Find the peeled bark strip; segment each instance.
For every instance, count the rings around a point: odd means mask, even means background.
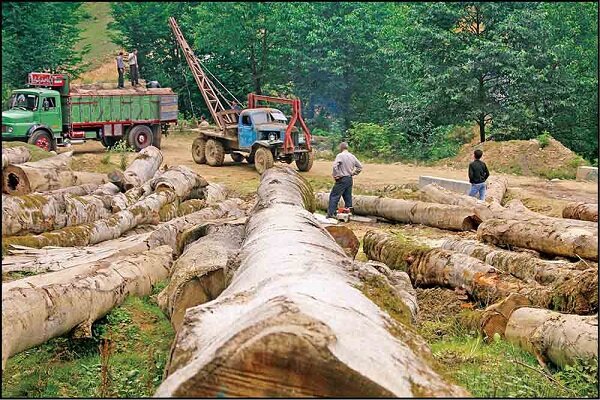
[[[462,231],[475,230],[481,220],[475,213],[464,207],[397,199],[384,198],[373,196],[353,196],[353,204],[354,212],[359,215],[363,215],[378,216],[396,222],[411,224],[420,224],[443,229]],[[319,208],[323,209],[327,209],[329,200],[329,193],[317,193],[316,198]]]
[[[188,230],[211,221],[225,221],[225,219],[234,220],[244,216],[241,199],[229,199],[217,205],[155,226],[152,231],[102,242],[97,245],[82,247],[46,247],[38,249],[16,245],[8,251],[9,255],[4,257],[2,261],[2,272],[18,272],[38,273],[62,270],[118,256],[130,254],[138,254],[144,251],[163,245],[169,245],[176,256],[184,250],[177,245],[182,242],[182,234]]]
[[[21,164],[30,161],[31,155],[29,149],[24,146],[17,146],[19,147],[2,148],[2,169],[6,168],[9,165]]]
[[[591,269],[584,271],[573,281],[567,279],[554,282],[550,285],[541,285],[534,281],[526,282],[503,272],[473,257],[443,249],[432,249],[415,243],[406,238],[376,231],[367,231],[363,241],[363,250],[370,259],[383,262],[392,268],[406,270],[415,286],[440,286],[466,290],[469,295],[484,305],[488,305],[499,301],[514,293],[524,295],[534,306],[581,314],[587,314],[598,311],[597,288],[597,274]],[[578,288],[582,283],[586,285],[587,289]]]
[[[523,280],[534,280],[542,284],[550,284],[556,281],[567,280],[575,280],[582,275],[582,271],[589,269],[597,273],[598,265],[592,262],[580,261],[576,263],[572,263],[567,261],[557,261],[543,260],[532,256],[528,253],[507,251],[480,243],[475,241],[447,239],[440,247],[444,249],[460,252],[483,261],[495,267],[504,272],[509,273]]]
[[[35,236],[30,235],[7,237],[3,239],[3,247],[16,244],[37,248],[48,246],[60,246],[64,247],[92,245],[103,241],[118,238],[124,233],[140,224],[155,224],[159,222],[158,212],[162,206],[176,200],[179,196],[184,197],[204,179],[185,167],[175,167],[176,171],[170,174],[171,179],[159,182],[154,193],[139,201],[127,209],[114,214],[109,217],[90,223],[73,226]],[[167,171],[163,176],[171,171]]]
[[[595,232],[576,225],[572,226],[565,224],[557,226],[540,221],[530,220],[531,221],[513,220],[491,219],[480,224],[477,231],[478,238],[485,242],[497,245],[509,245],[527,248],[551,255],[571,257],[580,257],[592,260],[598,260],[598,235],[597,226]]]
[[[41,276],[35,276],[4,284],[2,288],[2,369],[6,364],[6,360],[14,354],[43,343],[50,339],[64,334],[77,327],[91,335],[91,324],[124,301],[127,296],[132,295],[144,296],[150,294],[153,285],[167,277],[172,263],[171,247],[162,246],[139,255],[128,257],[108,263],[101,262],[91,267],[74,268]]]
[[[138,187],[153,177],[158,170],[163,161],[163,157],[161,151],[157,148],[153,146],[148,146],[140,151],[136,157],[124,172],[116,170],[110,173],[109,176],[111,182],[119,187],[122,191],[126,191],[136,187]]]
[[[307,182],[294,171],[275,167],[268,170],[262,175],[257,204],[247,225],[246,236],[239,258],[241,262],[230,284],[215,301],[188,309],[174,343],[166,371],[167,376],[155,394],[159,397],[266,396],[357,396],[362,397],[393,396],[465,396],[467,391],[448,383],[431,369],[420,353],[416,354],[407,344],[412,340],[423,342],[402,324],[393,320],[354,286],[360,283],[349,271],[353,264],[305,207],[312,208],[313,196]]]
[[[501,205],[504,196],[506,192],[508,184],[507,178],[494,176],[495,177],[490,177],[487,181],[486,201],[491,202],[496,202]]]
[[[598,359],[598,315],[584,316],[564,314],[542,309],[523,307],[512,312],[506,327],[505,336],[508,341],[516,344],[539,357],[552,361],[556,365],[563,366],[574,363],[576,359]]]
[[[187,309],[217,298],[227,285],[231,274],[231,265],[240,248],[244,232],[244,225],[238,223],[237,225],[227,224],[208,226],[207,235],[189,245],[173,266],[169,284],[158,296],[158,303],[163,311],[170,317],[171,323],[175,330],[179,330],[185,313]]]
[[[578,202],[573,203],[569,203],[563,210],[562,214],[563,218],[575,219],[596,222],[598,222],[598,204],[593,204]]]

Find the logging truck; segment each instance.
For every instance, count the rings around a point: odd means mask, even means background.
[[[142,89],[87,90],[78,88],[70,88],[68,77],[64,74],[30,73],[28,77],[28,88],[14,90],[9,100],[8,110],[2,112],[2,141],[25,141],[48,151],[55,150],[57,146],[68,146],[91,140],[101,141],[105,147],[111,147],[125,137],[129,146],[138,151],[150,145],[160,148],[161,136],[167,133],[169,124],[177,122],[178,112],[178,97],[170,88]]]

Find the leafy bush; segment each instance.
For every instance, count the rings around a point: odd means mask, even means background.
[[[550,143],[551,136],[548,132],[544,131],[544,133],[540,135],[535,139],[537,139],[539,143],[541,148],[543,148],[547,147]]]

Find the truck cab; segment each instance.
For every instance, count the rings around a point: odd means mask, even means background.
[[[238,122],[238,127],[239,145],[240,149],[251,151],[253,146],[257,144],[261,144],[268,147],[275,146],[282,146],[285,133],[288,125],[288,121],[284,114],[279,110],[274,108],[259,108],[257,109],[249,109],[243,110],[240,114]],[[294,126],[292,132],[295,136],[294,144],[298,146],[298,129]]]
[[[8,141],[25,139],[30,143],[47,150],[55,150],[55,135],[59,135],[63,128],[62,110],[60,93],[54,90],[37,88],[14,90],[8,102],[8,110],[2,112],[2,140]]]

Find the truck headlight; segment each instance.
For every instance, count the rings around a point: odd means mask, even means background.
[[[274,133],[270,133],[268,139],[269,137],[269,141],[275,141],[276,139],[276,134]]]
[[[13,131],[13,127],[9,126],[7,131],[10,133],[14,132]]]

